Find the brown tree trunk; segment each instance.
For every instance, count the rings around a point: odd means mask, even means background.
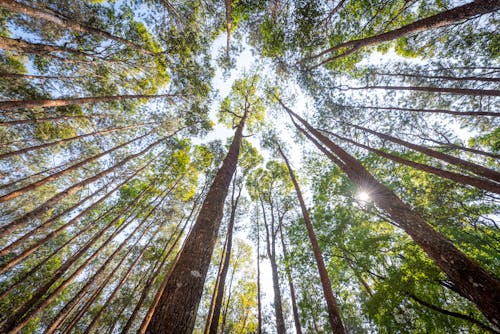
[[[225,0],[226,25],[226,51],[229,56],[230,48],[231,27],[232,26],[231,7],[231,0]]]
[[[259,224],[257,221],[257,248],[256,252],[257,272],[257,292],[258,314],[258,334],[262,334],[262,311],[261,296],[260,275],[260,237]]]
[[[500,309],[497,304],[500,299],[500,281],[490,273],[485,270],[455,247],[450,241],[445,238],[431,226],[424,221],[422,217],[409,206],[401,201],[392,191],[379,182],[364,168],[360,162],[327,138],[287,107],[280,100],[280,103],[292,117],[297,118],[311,134],[295,124],[308,138],[314,136],[343,161],[339,166],[358,187],[368,192],[375,204],[387,213],[423,250],[441,269],[463,294],[477,306],[489,321],[496,326],[500,326]]]
[[[67,138],[39,145],[28,147],[21,149],[0,154],[0,159],[1,159],[17,155],[24,154],[36,150],[44,148],[58,145],[75,140],[80,140],[92,136],[99,136],[115,132],[124,130],[133,129],[144,126],[153,124],[157,124],[157,122],[152,122],[148,123],[144,123],[140,124],[102,130],[77,136]]]
[[[52,79],[57,80],[74,80],[82,77],[77,76],[56,76],[34,75],[24,74],[18,73],[0,72],[0,78],[4,78],[25,79],[41,79],[48,80]],[[0,0],[0,5],[1,7],[1,2],[4,0]]]
[[[64,106],[80,104],[95,103],[102,103],[116,101],[121,101],[131,99],[143,99],[162,98],[180,96],[177,94],[159,94],[157,95],[125,95],[107,96],[93,97],[71,98],[50,99],[30,100],[23,100],[1,101],[0,104],[0,110],[7,110],[23,108],[44,108]]]
[[[286,329],[284,321],[281,298],[281,293],[279,284],[279,280],[278,269],[276,261],[276,238],[274,230],[275,229],[274,218],[274,214],[273,209],[271,204],[271,222],[269,226],[265,213],[265,207],[261,199],[261,203],[263,212],[263,218],[266,231],[266,245],[267,253],[270,263],[272,271],[272,277],[274,296],[274,308],[275,312],[277,333],[280,334],[286,334]]]
[[[385,73],[375,72],[374,74],[381,76],[400,77],[422,78],[425,79],[446,80],[449,81],[471,81],[494,82],[500,82],[500,78],[494,78],[475,76],[462,77],[448,76],[436,76],[416,74],[406,73]]]
[[[382,85],[378,86],[351,87],[343,88],[345,87],[338,87],[338,89],[345,90],[362,90],[381,89],[388,90],[411,91],[419,91],[435,93],[446,93],[458,95],[483,96],[500,96],[500,90],[493,89],[489,90],[485,89],[477,89],[455,88],[438,87],[426,86],[385,86]]]
[[[286,274],[287,276],[292,304],[292,308],[294,320],[295,330],[296,328],[296,334],[302,334],[302,330],[299,316],[296,298],[295,288],[293,283],[292,272],[291,274],[292,269],[290,264],[287,264],[285,267]],[[284,238],[281,224],[279,227],[281,243],[282,244],[283,254],[285,259],[290,259],[290,258],[284,239]]]
[[[435,167],[405,159],[393,154],[358,143],[350,139],[338,135],[329,131],[324,131],[340,139],[367,150],[395,162],[409,166],[413,168],[439,176],[456,182],[465,185],[471,186],[491,192],[500,194],[500,185],[494,183],[486,180],[465,175],[460,174],[453,172],[440,169]]]
[[[35,123],[57,121],[75,119],[85,119],[89,120],[93,118],[102,118],[111,116],[108,114],[102,114],[100,115],[80,115],[62,116],[64,115],[53,117],[49,117],[30,119],[16,120],[4,121],[0,121],[0,126],[10,126]]]
[[[465,112],[443,109],[417,109],[413,108],[391,107],[365,106],[341,106],[339,107],[352,108],[368,109],[381,110],[392,110],[413,112],[424,113],[441,113],[454,115],[461,116],[487,116],[500,117],[500,112],[475,111],[463,111]]]
[[[324,295],[327,305],[330,325],[333,333],[338,334],[345,334],[345,330],[342,322],[336,300],[331,287],[331,284],[318,241],[315,234],[302,194],[301,190],[288,160],[281,148],[278,145],[278,149],[286,164],[291,179],[297,194],[305,224],[312,247],[318,269]]]
[[[224,260],[222,264],[222,269],[220,273],[220,278],[217,280],[219,284],[215,287],[216,295],[213,310],[209,311],[210,323],[208,333],[211,334],[217,334],[217,332],[220,315],[224,293],[225,283],[230,263],[232,248],[232,242],[235,219],[236,219],[236,211],[243,187],[241,186],[235,199],[235,180],[233,180],[232,196],[231,201],[231,210],[227,230],[227,241],[224,253]]]
[[[343,49],[347,49],[339,54],[328,58],[313,66],[315,68],[339,58],[349,55],[363,48],[375,45],[420,32],[450,25],[461,21],[492,12],[500,8],[500,3],[496,0],[478,0],[434,15],[427,18],[421,19],[400,28],[369,37],[365,38],[357,39],[342,43],[322,51],[317,54],[305,59],[305,61],[313,60],[322,56]]]
[[[446,142],[442,142],[432,139],[423,137],[419,137],[424,140],[429,141],[440,146],[440,148],[446,149],[459,150],[472,153],[475,154],[493,158],[498,159],[500,159],[500,155],[476,149],[466,147],[449,142],[445,143]]]
[[[171,334],[191,333],[194,326],[196,311],[201,298],[204,282],[217,236],[218,231],[223,214],[224,203],[227,195],[229,186],[237,165],[241,142],[243,137],[242,133],[247,116],[246,111],[238,126],[227,155],[212,184],[204,202],[192,231],[186,239],[183,247],[177,256],[174,264],[169,271],[160,290],[161,295],[154,301],[150,309],[154,313],[148,312],[144,325],[148,328],[142,328],[139,332]]]
[[[411,149],[454,165],[461,167],[478,175],[488,178],[497,182],[500,182],[500,173],[493,170],[474,163],[441,152],[435,151],[426,147],[410,143],[392,136],[375,131],[358,125],[347,123],[350,126],[368,133],[375,135],[380,138],[384,139],[403,146]]]
[[[146,49],[135,43],[123,38],[111,34],[105,31],[81,24],[58,13],[55,13],[47,9],[36,8],[11,0],[0,0],[0,6],[12,12],[28,15],[38,20],[43,20],[48,21],[66,29],[84,33],[92,34],[103,38],[115,41],[128,46],[143,53],[149,54],[153,54],[151,51]]]
[[[0,36],[0,49],[7,51],[13,51],[21,53],[27,53],[40,55],[44,55],[51,52],[64,52],[72,54],[79,56],[89,57],[93,57],[94,55],[86,53],[77,49],[61,46],[44,44],[36,43],[32,43],[19,39],[12,39],[4,36]]]

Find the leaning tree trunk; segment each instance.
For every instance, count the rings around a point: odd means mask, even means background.
[[[23,108],[43,108],[56,107],[81,104],[94,103],[100,103],[116,101],[121,101],[131,99],[142,99],[161,98],[178,96],[178,94],[160,94],[156,95],[125,95],[107,96],[93,97],[71,98],[50,99],[30,100],[22,100],[0,101],[0,110],[7,110]]]
[[[450,25],[480,15],[492,12],[500,8],[500,3],[496,0],[476,0],[476,1],[442,12],[424,19],[418,20],[412,23],[397,29],[373,36],[365,38],[353,40],[336,45],[328,49],[322,51],[317,54],[305,59],[305,61],[313,60],[329,53],[344,49],[346,50],[337,55],[328,58],[313,66],[315,68],[339,58],[349,55],[363,48],[375,45],[420,32]]]
[[[500,299],[500,281],[456,248],[449,240],[444,237],[431,226],[416,212],[410,206],[406,204],[389,189],[374,178],[363,166],[360,162],[337,145],[332,142],[280,101],[280,103],[292,117],[297,118],[311,134],[306,131],[295,122],[295,126],[309,138],[315,137],[324,145],[338,156],[344,162],[334,161],[360,189],[368,192],[375,204],[387,213],[423,250],[441,269],[455,285],[462,295],[472,301],[491,323],[498,327],[500,323],[500,309],[497,304]],[[313,141],[317,146],[321,146],[317,141]]]
[[[171,334],[192,333],[197,309],[202,295],[204,281],[207,273],[223,213],[224,204],[232,177],[236,169],[242,138],[242,133],[247,116],[246,111],[238,126],[227,155],[212,184],[193,228],[165,279],[164,283],[160,289],[159,296],[153,303],[144,323],[148,328],[141,328],[140,332]]]
[[[408,112],[427,113],[435,113],[439,114],[440,113],[461,116],[487,116],[500,117],[500,112],[476,111],[462,111],[464,112],[454,110],[442,109],[421,109],[415,108],[393,107],[367,106],[356,106],[342,105],[338,105],[339,107],[350,108],[363,109],[386,110],[391,110]]]
[[[345,334],[345,330],[342,322],[336,300],[331,287],[331,284],[318,241],[315,234],[309,214],[305,205],[301,190],[288,160],[283,151],[278,147],[279,151],[285,162],[291,179],[297,194],[305,224],[312,247],[318,269],[324,295],[327,305],[330,325],[333,333],[338,334]]]
[[[500,90],[494,89],[479,89],[457,88],[438,87],[428,86],[388,86],[379,85],[375,86],[353,87],[342,88],[344,87],[338,87],[338,89],[345,90],[359,90],[382,89],[387,90],[410,91],[419,91],[433,93],[445,93],[459,95],[482,96],[500,96]]]
[[[494,78],[475,76],[460,77],[450,76],[438,76],[424,75],[408,73],[384,73],[376,72],[372,74],[381,76],[400,77],[422,78],[423,79],[443,80],[450,81],[470,81],[493,82],[500,82],[500,78]]]
[[[76,22],[72,19],[46,9],[35,8],[18,2],[13,0],[0,0],[0,6],[12,12],[28,15],[38,20],[43,20],[48,21],[66,29],[94,35],[121,43],[143,53],[152,54],[152,52],[129,40],[111,34],[111,33]]]

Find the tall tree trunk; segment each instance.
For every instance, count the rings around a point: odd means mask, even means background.
[[[217,281],[218,285],[215,288],[215,294],[214,307],[209,314],[210,320],[207,319],[207,325],[209,321],[208,332],[210,334],[217,334],[218,326],[224,293],[225,283],[230,263],[232,248],[232,242],[235,219],[236,219],[236,212],[243,187],[241,186],[235,199],[235,180],[234,178],[233,183],[231,199],[231,210],[228,223],[226,239],[227,239],[221,271]],[[204,331],[207,332],[207,327]]]
[[[456,81],[472,81],[493,82],[500,82],[500,78],[493,78],[477,76],[460,77],[450,76],[436,76],[426,75],[407,73],[386,73],[374,72],[373,74],[381,76],[400,77],[409,77],[414,78],[433,79],[439,80]]]
[[[95,55],[86,53],[77,49],[63,46],[35,43],[28,42],[20,39],[12,39],[4,36],[0,36],[0,49],[7,51],[13,51],[21,53],[27,53],[39,55],[44,55],[51,52],[64,52],[72,54],[78,56],[91,57],[95,57]]]
[[[259,223],[257,223],[257,247],[256,251],[257,273],[257,292],[258,314],[258,334],[262,334],[262,310],[261,295],[260,274],[260,238]]]
[[[415,162],[381,150],[356,142],[348,138],[340,136],[332,132],[323,130],[324,131],[340,139],[367,150],[395,162],[409,166],[413,168],[445,178],[461,184],[471,186],[491,192],[500,194],[500,185],[490,181],[457,173],[445,170],[421,163]]]
[[[500,309],[497,304],[500,299],[500,281],[490,273],[485,270],[455,247],[451,242],[444,237],[431,226],[425,222],[423,218],[400,199],[389,189],[379,182],[364,168],[360,162],[337,145],[332,142],[280,101],[280,103],[290,115],[300,121],[311,134],[295,124],[308,138],[315,137],[344,162],[338,165],[358,187],[369,193],[373,201],[393,219],[423,250],[448,277],[463,294],[476,305],[491,323],[498,327],[500,326]]]
[[[489,152],[462,146],[463,145],[458,145],[451,142],[441,142],[430,138],[422,137],[418,137],[426,141],[429,141],[440,146],[440,148],[447,149],[455,150],[459,150],[475,154],[493,158],[498,159],[500,159],[500,155]]]
[[[93,118],[107,118],[111,116],[110,114],[103,114],[99,115],[70,115],[68,116],[64,115],[52,117],[47,117],[31,119],[16,120],[4,121],[0,121],[0,126],[12,126],[26,124],[30,124],[44,122],[52,122],[65,120],[76,119],[85,119],[89,120]]]
[[[241,142],[243,137],[242,133],[247,116],[247,109],[239,124],[226,157],[214,180],[201,209],[193,229],[187,238],[173,265],[169,271],[159,292],[160,296],[153,303],[146,317],[145,324],[147,328],[141,328],[140,333],[154,333],[173,334],[192,333],[197,309],[202,295],[204,281],[207,273],[221,220],[223,215],[224,202],[227,195],[229,186],[237,165]]]
[[[429,148],[415,144],[410,143],[401,139],[369,129],[358,125],[347,123],[350,126],[363,131],[374,135],[378,137],[406,147],[435,158],[460,167],[477,174],[500,183],[500,173],[472,162],[461,159],[441,152],[435,151]]]
[[[29,147],[24,148],[14,151],[12,151],[0,154],[0,159],[27,153],[32,151],[40,149],[54,146],[76,140],[80,140],[92,136],[99,136],[115,132],[119,132],[130,129],[134,129],[140,127],[148,125],[157,124],[157,122],[148,122],[150,123],[145,123],[121,127],[102,130],[97,131],[90,133],[85,134],[67,138],[51,142]]]
[[[41,79],[48,80],[52,79],[57,80],[74,80],[82,77],[78,76],[52,76],[38,75],[34,75],[18,73],[4,72],[0,71],[0,78],[4,78],[25,79]],[[0,5],[1,7],[1,2],[4,0],[0,0]]]
[[[23,100],[1,101],[0,104],[0,110],[7,110],[23,108],[44,108],[64,106],[80,104],[95,103],[100,103],[116,101],[121,101],[131,99],[143,99],[162,98],[179,96],[179,94],[159,94],[157,95],[127,95],[105,96],[93,97],[71,98],[50,99],[30,100]]]
[[[280,286],[279,285],[279,281],[278,268],[276,260],[276,238],[274,230],[275,226],[274,221],[274,213],[271,205],[271,225],[270,227],[265,214],[265,210],[263,202],[261,201],[262,206],[264,223],[266,231],[266,245],[267,253],[270,263],[271,267],[272,277],[274,296],[274,307],[276,320],[277,334],[285,334],[286,330],[283,313],[282,307]]]
[[[345,330],[342,322],[336,300],[332,291],[331,284],[318,241],[315,234],[302,194],[301,190],[288,160],[281,148],[278,145],[278,149],[286,164],[299,201],[302,213],[315,258],[322,286],[323,292],[327,305],[330,325],[333,333],[338,334],[345,334]]]
[[[371,86],[367,85],[362,87],[333,87],[331,88],[342,90],[363,90],[382,89],[387,90],[410,91],[419,91],[435,93],[446,93],[458,95],[485,96],[500,96],[500,90],[493,89],[489,90],[485,89],[478,89],[456,88],[437,87],[427,86],[389,86],[379,85]]]
[[[291,264],[287,264],[285,267],[286,274],[287,276],[292,304],[292,308],[294,320],[295,330],[296,328],[296,334],[302,334],[301,324],[300,321],[297,304],[296,297],[295,288],[293,283],[292,272]],[[281,224],[279,227],[281,243],[282,244],[283,254],[285,259],[290,259],[290,258],[284,239],[284,238]]]
[[[38,20],[43,20],[48,21],[66,29],[78,32],[92,34],[100,37],[118,42],[146,54],[153,54],[151,51],[146,49],[135,43],[123,38],[111,34],[111,33],[82,24],[78,23],[74,19],[66,17],[58,13],[55,13],[47,9],[35,8],[18,2],[13,0],[0,0],[0,6],[10,11],[22,14],[28,15]]]
[[[487,116],[500,117],[500,112],[476,111],[463,111],[465,112],[443,109],[417,109],[413,108],[393,107],[366,106],[356,106],[338,105],[339,107],[352,108],[366,109],[383,110],[389,110],[404,111],[422,113],[441,113],[460,116]]]
[[[226,49],[227,55],[229,55],[230,49],[231,25],[232,27],[231,7],[231,0],[225,0],[225,5],[226,25]]]
[[[339,54],[325,59],[312,67],[315,68],[339,58],[349,55],[363,48],[375,45],[420,32],[446,26],[481,15],[492,12],[500,8],[500,3],[496,0],[478,0],[434,15],[427,18],[421,19],[400,28],[369,37],[365,38],[357,39],[342,43],[322,51],[317,54],[305,59],[305,61],[313,60],[322,56],[343,49],[347,49]]]

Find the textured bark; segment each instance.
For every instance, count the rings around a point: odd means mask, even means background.
[[[411,35],[419,32],[443,27],[463,21],[474,17],[492,12],[500,8],[500,3],[496,0],[478,0],[437,14],[427,18],[421,19],[400,28],[369,37],[360,39],[353,40],[339,44],[322,51],[317,54],[305,59],[306,62],[320,57],[329,53],[345,49],[339,54],[328,58],[313,66],[315,68],[339,58],[349,55],[363,48],[394,40],[402,37]]]
[[[381,110],[392,110],[409,112],[426,113],[441,113],[460,116],[487,116],[500,117],[500,112],[476,111],[463,111],[465,112],[443,109],[417,109],[413,108],[393,107],[364,106],[349,106],[339,105],[339,107],[352,108],[368,109]]]
[[[240,187],[236,198],[234,197],[235,189],[235,181],[233,181],[233,185],[231,203],[231,210],[227,230],[227,239],[221,271],[217,281],[218,283],[214,291],[215,298],[213,310],[210,310],[209,315],[210,321],[208,333],[211,334],[217,334],[218,326],[224,293],[225,283],[230,263],[232,248],[232,242],[235,219],[236,219],[236,212],[241,193],[243,186]]]
[[[258,334],[262,334],[262,311],[261,296],[260,275],[260,236],[259,225],[257,222],[257,244],[256,257],[257,267],[257,293],[258,315]]]
[[[289,286],[292,305],[292,309],[296,334],[302,334],[302,330],[297,305],[295,288],[293,283],[292,272],[291,264],[287,264],[285,268]],[[284,239],[284,238],[281,224],[279,227],[281,243],[282,244],[283,254],[285,259],[290,259],[289,255]]]
[[[30,100],[23,100],[1,101],[0,104],[0,110],[7,110],[23,108],[43,108],[56,107],[80,104],[95,103],[102,103],[116,101],[120,101],[132,99],[143,99],[162,98],[180,96],[177,94],[159,94],[157,95],[125,95],[107,96],[93,97],[71,98],[50,99]]]
[[[357,142],[348,138],[336,134],[329,131],[326,131],[322,130],[340,139],[367,150],[395,162],[409,166],[413,168],[439,176],[456,182],[465,185],[471,186],[491,192],[500,194],[500,185],[486,180],[457,173],[445,170],[424,164],[412,161],[398,156]]]
[[[119,131],[125,131],[123,130],[133,129],[144,126],[149,125],[156,124],[156,122],[152,122],[150,123],[145,123],[115,128],[108,129],[97,131],[90,133],[63,139],[39,145],[28,147],[21,149],[0,154],[0,159],[1,159],[17,155],[24,154],[36,150],[63,144],[69,142],[76,140],[80,140],[88,137],[95,136],[99,136]]]
[[[0,49],[8,51],[13,51],[21,53],[27,53],[40,55],[44,55],[51,52],[64,52],[72,54],[79,56],[88,56],[92,57],[92,54],[88,54],[84,52],[77,49],[62,46],[52,45],[37,43],[32,43],[19,39],[12,39],[4,36],[0,36]]]
[[[385,134],[360,126],[348,123],[347,124],[355,128],[374,135],[378,137],[406,147],[416,151],[438,159],[465,169],[478,175],[488,178],[497,182],[500,182],[500,173],[472,162],[461,159],[441,152],[435,151],[424,146],[416,145],[395,137]]]
[[[58,121],[74,119],[85,119],[89,120],[93,118],[103,118],[111,116],[110,114],[103,114],[99,115],[82,115],[62,116],[64,115],[53,117],[49,117],[30,119],[3,121],[0,122],[0,126],[12,126],[17,125],[37,123],[44,122]]]
[[[78,23],[73,19],[64,16],[47,9],[36,8],[11,0],[0,0],[0,6],[10,11],[22,14],[28,15],[38,20],[44,20],[55,24],[66,29],[84,33],[92,34],[100,37],[118,42],[146,54],[152,54],[152,52],[129,40],[111,34],[111,33],[82,24]]]
[[[386,212],[422,249],[448,277],[462,294],[472,301],[491,323],[498,327],[500,323],[500,309],[497,304],[500,299],[500,281],[464,254],[431,226],[416,212],[395,195],[392,191],[376,180],[363,166],[360,162],[337,145],[324,136],[303,119],[288,108],[280,100],[280,103],[290,115],[300,121],[307,130],[297,127],[307,136],[316,138],[343,161],[339,166],[356,185],[368,193],[377,206]]]
[[[230,46],[231,28],[232,24],[231,9],[231,0],[225,0],[225,5],[226,25],[226,50],[227,54],[229,54]]]
[[[308,234],[309,239],[311,243],[323,290],[323,294],[327,304],[330,325],[333,333],[338,334],[345,334],[345,331],[335,297],[331,288],[331,284],[318,241],[316,237],[310,217],[303,198],[302,193],[294,173],[286,156],[280,147],[278,147],[279,151],[285,162],[291,179],[297,194],[297,195]]]
[[[194,325],[196,313],[201,297],[204,283],[223,213],[224,204],[232,177],[236,169],[242,137],[242,133],[247,115],[246,111],[238,126],[227,155],[212,184],[193,228],[186,240],[173,265],[168,273],[160,290],[161,295],[152,305],[153,314],[148,314],[145,323],[148,327],[140,330],[141,333],[187,334],[192,332]]]
[[[440,146],[440,148],[447,149],[455,150],[459,150],[479,155],[481,155],[497,159],[500,159],[500,155],[489,152],[484,151],[467,147],[466,147],[449,142],[442,142],[432,139],[423,137],[419,137],[424,140],[429,141]]]

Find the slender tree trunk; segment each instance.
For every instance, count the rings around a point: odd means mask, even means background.
[[[488,178],[497,182],[500,182],[500,173],[493,170],[474,163],[441,152],[435,151],[426,147],[410,143],[401,139],[366,128],[358,125],[347,123],[350,126],[368,133],[375,135],[380,138],[384,139],[403,146],[411,149],[454,165],[461,167],[478,175]]]
[[[232,26],[231,7],[231,0],[225,0],[225,5],[226,25],[226,37],[227,35],[226,42],[227,46],[226,47],[227,54],[229,55],[230,49],[231,26]]]
[[[211,319],[209,329],[209,334],[217,334],[217,332],[225,286],[225,282],[229,268],[232,249],[232,242],[235,219],[236,219],[236,212],[241,193],[243,186],[240,187],[237,195],[235,199],[235,180],[233,180],[233,185],[231,203],[231,210],[227,230],[227,239],[226,246],[224,254],[224,260],[222,265],[222,269],[220,273],[220,279],[218,279],[218,285],[216,288],[216,296],[214,305],[213,312],[208,314],[211,315]]]
[[[141,127],[148,125],[157,124],[157,122],[152,122],[148,123],[145,123],[121,127],[102,130],[77,136],[67,138],[39,145],[28,147],[21,149],[0,154],[0,159],[27,153],[36,150],[63,144],[72,141],[76,140],[80,140],[92,136],[98,136],[105,135],[110,133],[124,131],[124,130],[133,129]]]
[[[412,108],[390,107],[366,106],[341,106],[339,107],[352,108],[368,109],[381,110],[392,110],[413,112],[424,113],[441,113],[460,116],[487,116],[500,117],[500,112],[475,111],[463,111],[465,112],[442,109],[418,109]]]
[[[437,87],[427,86],[390,86],[379,85],[375,86],[353,87],[336,87],[337,89],[344,90],[363,90],[382,89],[387,90],[410,91],[420,91],[434,93],[447,93],[457,95],[484,96],[500,96],[500,90],[494,89],[478,89],[456,88]]]
[[[409,166],[416,169],[436,175],[440,177],[448,179],[461,184],[471,186],[491,192],[500,194],[500,185],[494,183],[486,180],[457,173],[448,171],[424,164],[405,159],[393,154],[358,143],[350,139],[338,135],[328,131],[324,131],[340,139],[367,150],[395,162]]]
[[[282,308],[281,297],[281,293],[279,284],[279,280],[278,269],[276,261],[276,251],[275,246],[276,240],[274,230],[274,212],[271,206],[271,226],[268,225],[267,219],[265,213],[265,209],[262,201],[261,201],[263,212],[264,223],[266,230],[266,245],[267,253],[270,263],[271,267],[272,277],[274,296],[274,307],[276,319],[277,334],[285,334],[286,330],[283,314]]]
[[[471,81],[494,82],[500,82],[500,78],[494,78],[475,76],[460,77],[450,76],[434,76],[417,74],[405,73],[384,73],[376,72],[373,74],[381,76],[400,77],[422,78],[425,79],[448,80],[446,81]]]
[[[256,252],[257,272],[257,292],[258,314],[258,334],[262,334],[262,311],[261,296],[260,275],[260,237],[259,224],[257,221],[257,248]]]
[[[446,142],[441,142],[433,139],[422,137],[418,137],[424,140],[429,141],[440,146],[440,148],[446,149],[459,150],[475,154],[493,158],[498,159],[500,159],[500,155],[476,149],[466,147],[449,142],[445,143]]]
[[[68,47],[53,45],[37,43],[33,43],[29,42],[19,39],[12,39],[4,36],[0,36],[0,49],[7,51],[13,51],[21,53],[27,53],[39,55],[44,55],[51,52],[64,52],[72,54],[78,56],[91,57],[95,57],[95,55],[86,53],[77,49]]]
[[[204,202],[192,231],[186,240],[173,265],[168,273],[160,290],[161,295],[153,303],[144,324],[148,328],[141,328],[139,332],[171,334],[191,333],[194,326],[196,312],[201,298],[204,282],[217,236],[218,231],[223,214],[224,203],[232,177],[236,169],[242,138],[242,133],[247,116],[246,110],[238,126],[227,155],[212,184]]]
[[[500,8],[500,3],[496,0],[477,0],[466,4],[414,22],[403,27],[366,38],[357,39],[342,43],[322,51],[317,54],[305,59],[305,61],[313,60],[327,54],[344,49],[340,54],[327,58],[312,67],[315,68],[339,58],[349,55],[363,48],[394,40],[402,37],[407,36],[423,31],[430,30],[446,26],[481,15],[492,12]]]
[[[89,120],[93,118],[102,118],[106,117],[107,118],[111,116],[108,114],[103,114],[99,115],[76,115],[64,116],[48,117],[32,119],[15,120],[7,121],[0,121],[0,126],[10,126],[26,124],[30,124],[44,122],[60,121],[64,120],[79,119],[85,119]]]
[[[290,264],[285,265],[285,270],[287,275],[290,292],[291,299],[292,303],[292,308],[296,333],[297,334],[302,334],[301,324],[300,322],[296,298],[295,288],[293,282],[292,273],[292,269]],[[283,253],[285,259],[290,259],[290,258],[284,239],[283,230],[282,232],[282,227],[280,224],[279,228],[281,241],[282,245]]]
[[[342,322],[336,300],[332,291],[331,284],[318,241],[315,234],[302,194],[301,190],[288,160],[281,148],[278,145],[278,149],[286,164],[291,179],[297,194],[305,224],[312,247],[318,269],[324,295],[327,305],[330,325],[333,333],[338,334],[345,334],[345,330]]]
[[[424,221],[422,217],[409,206],[401,201],[392,191],[379,182],[363,167],[361,163],[315,129],[303,119],[288,108],[280,100],[280,103],[291,116],[299,120],[309,132],[345,162],[338,165],[358,187],[369,193],[373,201],[393,219],[428,255],[441,269],[463,294],[476,305],[491,323],[498,327],[500,326],[500,309],[497,304],[500,299],[500,281],[490,273],[485,270],[455,247],[450,241],[445,238],[431,226]],[[312,136],[295,123],[295,124],[308,138]]]
[[[74,19],[66,17],[58,13],[55,13],[47,9],[35,8],[18,2],[13,0],[0,0],[0,6],[10,11],[22,14],[28,15],[38,20],[44,20],[55,24],[66,29],[78,32],[92,34],[100,37],[118,42],[146,54],[153,54],[151,51],[146,49],[135,43],[123,38],[113,35],[108,32],[78,23]]]
[[[127,95],[105,96],[93,97],[71,98],[48,99],[32,100],[23,100],[1,101],[0,104],[0,110],[7,110],[23,108],[43,108],[56,107],[81,104],[94,103],[102,103],[116,101],[122,101],[132,99],[141,99],[164,98],[179,96],[178,94],[159,94],[157,95]]]
[[[34,75],[24,74],[18,73],[0,72],[0,78],[4,78],[25,79],[39,79],[48,80],[52,79],[57,80],[74,80],[82,77],[77,76],[56,76]],[[1,2],[4,0],[0,0],[0,5],[1,7]]]

